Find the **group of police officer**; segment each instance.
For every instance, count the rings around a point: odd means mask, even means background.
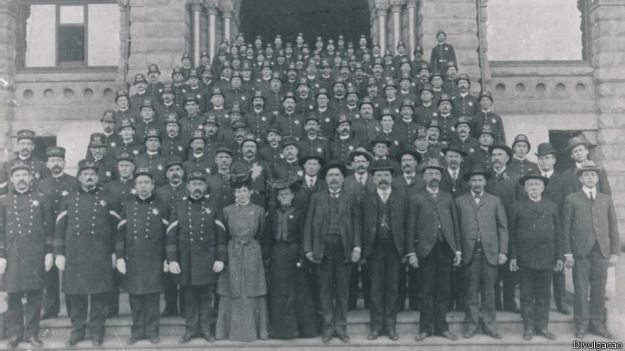
[[[526,159],[531,147],[528,137],[520,133],[508,147],[501,116],[494,112],[492,95],[485,90],[473,96],[470,76],[459,73],[455,53],[444,31],[438,32],[429,63],[422,59],[423,50],[418,46],[412,59],[401,41],[393,55],[361,37],[357,44],[318,38],[310,48],[300,33],[293,44],[279,37],[266,45],[260,37],[247,45],[241,33],[232,44],[223,43],[212,62],[205,52],[196,68],[186,54],[164,84],[158,65],[149,64],[147,74],[136,74],[131,89],[116,92],[116,109],[104,111],[101,120],[102,132],[91,134],[85,158],[78,163],[77,178],[65,173],[65,149],[48,147],[45,162],[33,158],[35,132],[23,129],[17,133],[17,158],[6,162],[0,174],[0,267],[9,296],[9,310],[6,316],[12,348],[23,340],[40,347],[39,319],[59,316],[59,270],[73,331],[66,345],[73,346],[89,335],[95,346],[103,343],[105,318],[118,314],[120,286],[129,293],[133,322],[130,345],[144,338],[158,344],[159,294],[165,291],[165,315],[184,314],[187,329],[180,342],[199,336],[215,341],[207,300],[227,259],[224,249],[229,235],[222,219],[222,210],[236,201],[231,181],[247,174],[252,203],[270,211],[284,205],[278,196],[284,188],[293,189],[293,205],[306,213],[305,225],[297,239],[309,276],[325,343],[335,336],[348,342],[345,317],[362,292],[371,314],[370,340],[384,334],[396,341],[395,319],[409,295],[410,308],[422,310],[417,341],[434,334],[455,340],[444,319],[450,307],[466,311],[466,338],[480,330],[496,338],[502,337],[495,325],[494,309],[522,312],[527,340],[535,333],[554,338],[547,328],[551,279],[558,311],[567,314],[563,262],[573,269],[576,293],[575,304],[576,337],[582,337],[588,329],[609,338],[605,323],[605,271],[618,255],[618,234],[606,173],[587,158],[590,146],[583,137],[572,137],[567,150],[577,166],[561,174],[554,169],[556,151],[549,143],[537,146],[538,165]],[[579,231],[578,221],[591,216],[589,232]],[[520,281],[521,310],[514,297]],[[573,198],[581,193],[589,197],[589,203]],[[590,308],[584,296],[591,287]],[[288,186],[271,186],[276,181],[286,181]]]

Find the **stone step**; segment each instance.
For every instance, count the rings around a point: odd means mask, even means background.
[[[67,317],[61,317],[54,319],[41,321],[41,332],[44,337],[57,337],[66,339],[70,336],[71,324]],[[369,311],[364,309],[358,309],[348,313],[348,333],[355,335],[367,335],[369,328]],[[130,334],[131,319],[129,315],[123,315],[118,317],[110,318],[106,321],[107,335],[115,335],[126,339]],[[411,335],[416,332],[419,318],[419,312],[405,311],[398,314],[398,318],[396,330],[401,335]],[[160,336],[180,336],[184,331],[184,320],[180,317],[169,317],[160,319]],[[519,329],[518,335],[522,330],[522,322],[519,314],[507,312],[497,312],[497,320],[499,325]],[[572,317],[553,311],[550,315],[550,326],[572,329]],[[464,314],[460,312],[449,312],[447,318],[451,330],[461,334],[464,318]]]
[[[399,341],[391,341],[384,336],[374,341],[368,341],[365,334],[350,332],[351,339],[350,343],[343,343],[335,338],[328,344],[323,344],[320,338],[285,340],[275,340],[257,341],[248,343],[225,341],[220,341],[209,343],[202,339],[195,339],[187,344],[182,345],[178,343],[178,335],[161,335],[161,344],[153,345],[145,339],[131,346],[126,345],[127,336],[121,334],[118,327],[108,328],[104,343],[101,347],[93,347],[89,341],[81,342],[70,350],[179,350],[198,350],[202,349],[221,350],[240,350],[245,348],[258,351],[295,350],[317,351],[338,349],[347,351],[378,350],[407,350],[434,351],[443,348],[447,350],[491,351],[498,351],[502,349],[531,351],[570,350],[574,339],[572,328],[568,323],[555,321],[549,328],[557,337],[555,341],[548,340],[540,336],[534,336],[533,340],[528,342],[522,339],[522,326],[517,322],[499,322],[499,328],[503,335],[502,339],[497,340],[487,336],[479,334],[470,339],[461,338],[455,342],[439,337],[432,337],[420,342],[414,341],[414,333],[401,333]],[[58,336],[47,336],[42,338],[45,350],[68,350],[65,344],[66,338]],[[455,330],[461,327],[459,323],[454,323],[450,326]],[[596,339],[593,335],[589,335],[585,341]],[[21,344],[19,349],[28,349],[26,344]]]

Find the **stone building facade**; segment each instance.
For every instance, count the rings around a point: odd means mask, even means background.
[[[456,48],[460,70],[474,78],[472,89],[478,91],[482,85],[493,92],[497,111],[503,115],[509,139],[518,133],[527,133],[534,145],[553,139],[555,135],[581,132],[594,144],[593,155],[608,171],[620,220],[621,236],[625,233],[625,40],[625,0],[588,0],[585,34],[588,40],[588,55],[585,60],[570,62],[496,62],[489,60],[487,33],[489,0],[367,0],[371,16],[370,38],[385,48],[393,49],[398,40],[406,42],[411,49],[421,44],[427,54],[435,43],[435,33],[440,29],[446,29],[451,44]],[[148,63],[159,64],[165,80],[184,52],[189,52],[196,61],[202,49],[214,54],[220,42],[237,34],[240,27],[240,2],[252,0],[115,0],[119,10],[119,59],[116,67],[69,69],[25,69],[18,66],[20,0],[0,0],[0,148],[0,161],[10,157],[16,131],[22,128],[33,128],[39,135],[51,137],[51,141],[70,149],[68,158],[76,160],[86,144],[89,132],[98,128],[98,120],[103,109],[112,107],[114,91],[127,82],[136,72],[145,72]]]

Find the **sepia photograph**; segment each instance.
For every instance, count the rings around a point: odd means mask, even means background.
[[[625,195],[625,0],[0,0],[0,350],[251,350],[258,351],[469,350],[482,351],[623,350],[625,339]]]

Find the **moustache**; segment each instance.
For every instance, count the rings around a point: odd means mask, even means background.
[[[60,173],[63,169],[63,168],[57,165],[58,166],[53,166],[52,169],[53,173]]]
[[[172,177],[172,179],[181,179],[181,176],[178,174],[174,174],[170,177]]]
[[[435,178],[436,179],[432,179],[427,183],[430,185],[435,185],[439,184],[440,180]]]
[[[202,191],[200,190],[195,190],[191,193],[195,196],[196,196],[196,197],[201,195],[202,193]]]

